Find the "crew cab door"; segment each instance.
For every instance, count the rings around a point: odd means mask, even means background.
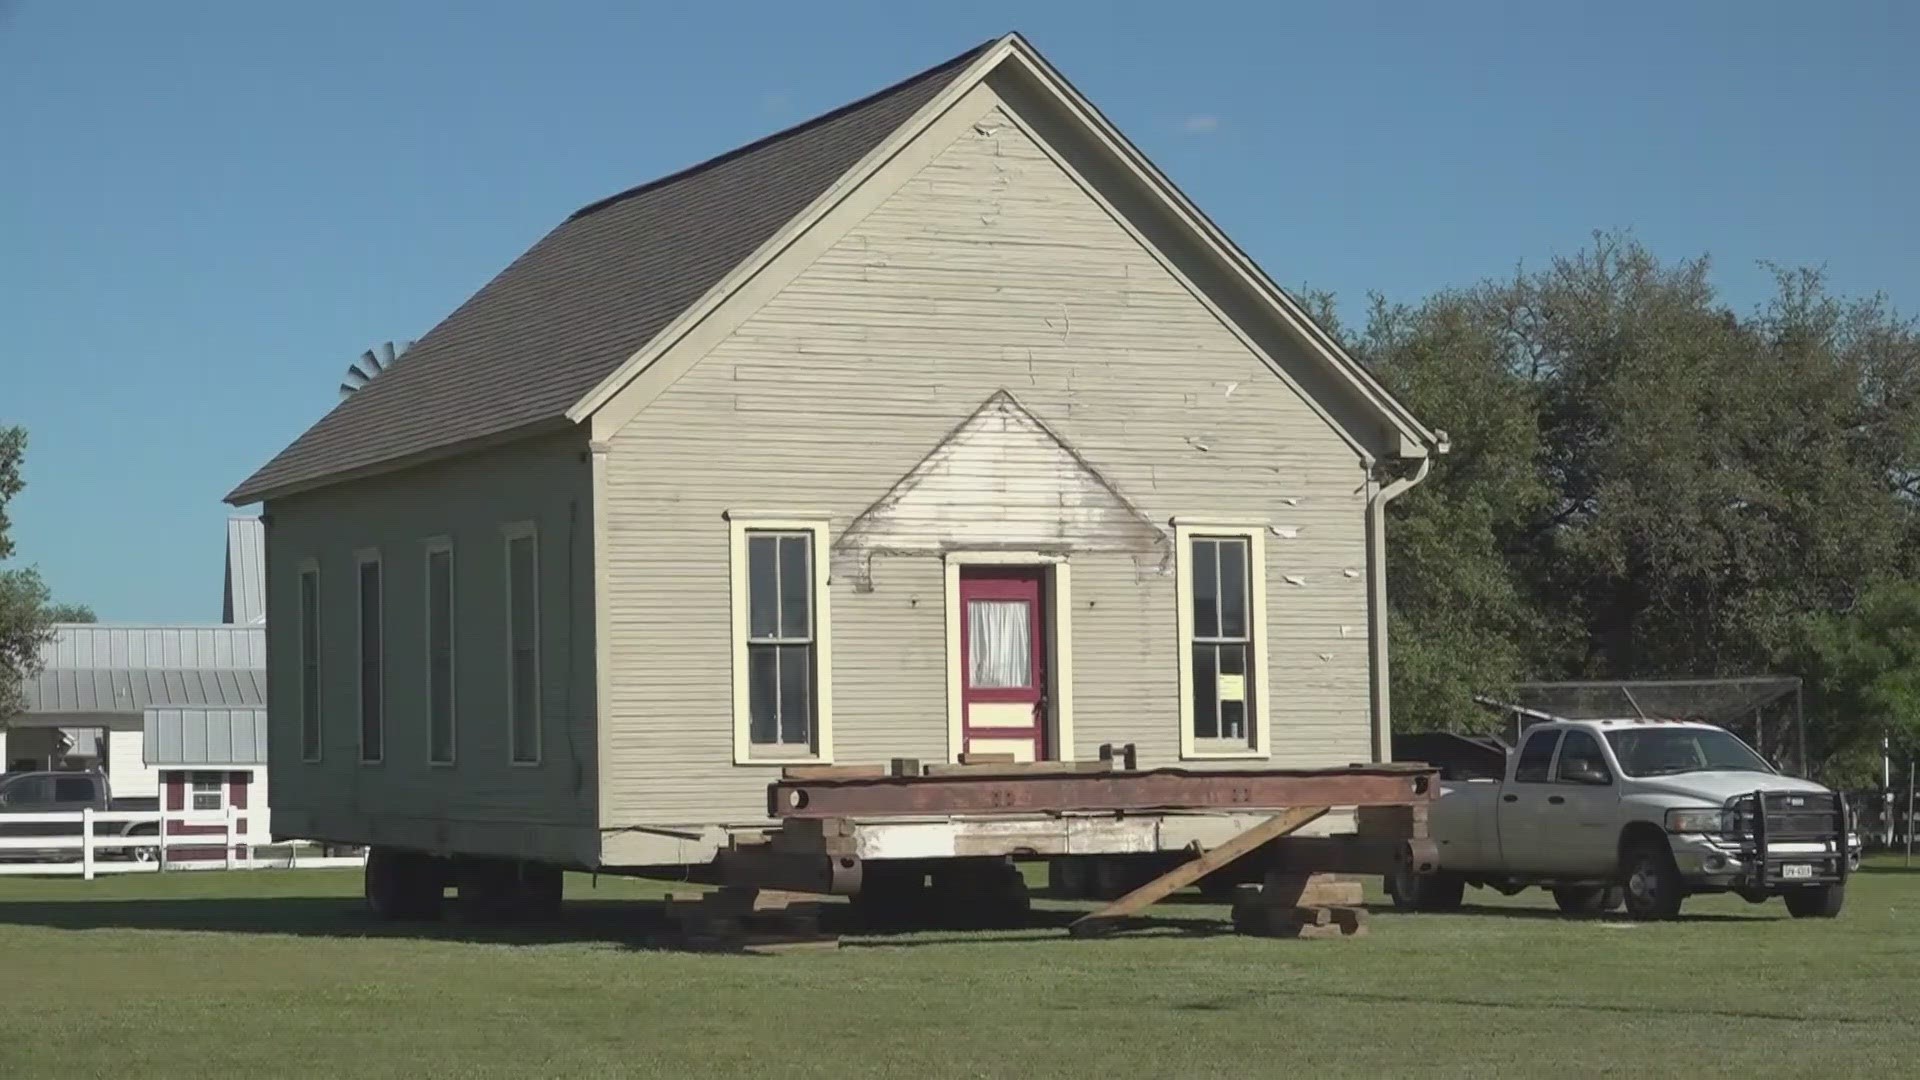
[[[1612,879],[1616,868],[1618,789],[1598,739],[1587,730],[1567,730],[1560,743],[1553,770],[1553,782],[1541,828],[1552,840],[1544,847],[1545,871],[1580,878]]]
[[[1501,793],[1497,815],[1501,861],[1506,872],[1523,875],[1543,873],[1551,857],[1550,849],[1555,839],[1549,827],[1548,798],[1560,793],[1552,781],[1551,767],[1561,734],[1559,730],[1536,730],[1525,739],[1515,759],[1513,771]]]

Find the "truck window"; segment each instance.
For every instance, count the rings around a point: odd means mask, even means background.
[[[64,776],[54,778],[53,801],[57,803],[91,803],[95,797],[95,788],[91,778],[84,776]]]
[[[44,776],[29,776],[14,781],[6,785],[0,794],[4,794],[5,805],[12,808],[44,805],[51,801],[52,793],[51,778]]]
[[[1545,783],[1549,781],[1549,771],[1556,743],[1561,735],[1556,731],[1542,731],[1531,734],[1523,746],[1514,772],[1514,781],[1518,783]]]
[[[1561,747],[1556,774],[1558,782],[1588,784],[1601,782],[1599,778],[1606,777],[1606,782],[1611,783],[1611,774],[1597,739],[1586,731],[1575,730],[1566,733]]]

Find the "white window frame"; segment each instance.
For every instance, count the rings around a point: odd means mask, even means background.
[[[229,788],[230,778],[226,772],[203,769],[185,771],[184,779],[185,793],[184,804],[186,813],[224,813],[231,805]],[[196,805],[196,786],[199,782],[196,778],[203,775],[215,777],[219,805],[211,808],[201,808]]]
[[[1265,534],[1269,525],[1263,521],[1224,519],[1180,518],[1174,519],[1176,544],[1180,747],[1182,759],[1267,759],[1271,752],[1271,683],[1268,647]],[[1198,740],[1194,733],[1193,684],[1194,604],[1192,541],[1214,538],[1246,541],[1248,546],[1249,634],[1248,660],[1254,701],[1247,714],[1252,738],[1244,745],[1233,745],[1227,740]]]
[[[322,617],[322,581],[319,563],[316,559],[306,558],[298,566],[296,576],[296,657],[299,673],[297,682],[299,701],[296,711],[300,726],[301,760],[307,763],[319,763],[324,756],[324,684],[321,645],[324,637]],[[313,648],[314,709],[312,717],[307,715],[307,649],[310,643]],[[314,641],[308,642],[306,629],[308,621],[306,581],[310,576],[313,580],[311,621],[314,628]],[[312,752],[308,752],[307,731],[310,723],[313,731]]]
[[[386,689],[388,629],[385,620],[385,572],[378,548],[366,548],[354,552],[355,567],[352,581],[355,618],[356,646],[354,657],[356,677],[355,717],[359,764],[378,765],[383,763],[386,738]],[[378,590],[375,601],[375,616],[379,625],[379,650],[376,658],[379,676],[378,700],[380,713],[378,726],[380,745],[376,754],[369,757],[366,744],[367,720],[365,714],[366,692],[365,613],[362,592],[362,576],[367,565],[376,566],[378,575]]]
[[[427,732],[426,759],[431,767],[453,767],[457,762],[458,728],[458,614],[457,561],[452,540],[447,535],[425,539],[422,552],[423,646]],[[434,756],[435,702],[434,698],[432,565],[434,556],[446,555],[448,568],[448,703],[449,727],[446,758],[440,760]]]
[[[542,605],[540,541],[537,526],[533,521],[517,521],[501,525],[503,582],[504,638],[506,667],[505,731],[508,762],[511,766],[533,768],[542,765],[544,740],[543,677],[544,646],[541,619]],[[514,711],[518,688],[515,682],[514,648],[513,571],[512,551],[514,542],[523,539],[532,544],[533,648],[533,755],[531,759],[518,758],[515,742],[516,729]]]
[[[833,761],[830,553],[830,517],[824,514],[757,512],[729,512],[731,625],[733,745],[735,765],[829,764]],[[807,533],[811,535],[814,662],[813,749],[803,752],[754,746],[751,736],[749,655],[750,619],[749,601],[748,536],[753,532]]]

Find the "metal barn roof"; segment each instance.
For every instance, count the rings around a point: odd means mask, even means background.
[[[149,709],[145,714],[143,726],[143,756],[147,765],[159,767],[215,765],[264,765],[267,760],[267,712],[263,709],[210,710],[187,709]]]
[[[228,519],[226,542],[226,571],[221,621],[228,624],[263,625],[266,618],[264,524],[258,517],[236,516]]]

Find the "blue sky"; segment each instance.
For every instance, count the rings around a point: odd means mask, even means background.
[[[678,4],[664,17],[637,3],[104,3],[0,0],[0,421],[29,427],[28,489],[12,507],[19,560],[37,564],[61,599],[91,603],[105,620],[217,619],[225,492],[330,407],[342,368],[368,345],[417,337],[571,209],[856,98],[1011,28],[1027,35],[1283,285],[1334,289],[1353,312],[1370,289],[1404,301],[1577,249],[1593,230],[1627,227],[1664,256],[1713,255],[1724,296],[1743,309],[1765,296],[1763,259],[1824,266],[1840,292],[1884,292],[1905,312],[1920,310],[1914,177],[1920,174],[1920,14],[1894,3],[1488,4],[1145,4]]]

